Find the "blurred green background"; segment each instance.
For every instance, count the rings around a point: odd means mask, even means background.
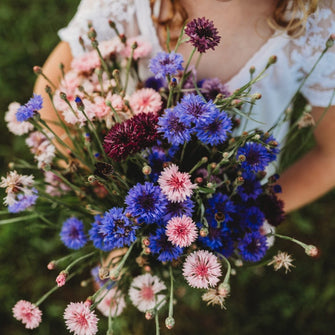
[[[317,245],[322,252],[317,259],[308,258],[302,249],[286,241],[276,241],[276,249],[284,250],[294,255],[296,268],[286,275],[282,272],[274,272],[272,268],[250,269],[232,278],[232,295],[227,301],[227,310],[201,307],[200,298],[192,291],[188,292],[184,303],[175,307],[177,323],[174,329],[168,332],[163,329],[163,334],[227,334],[231,335],[248,334],[275,334],[317,335],[334,334],[335,326],[335,195],[334,190],[314,203],[291,214],[279,229],[281,233],[296,237],[306,242]],[[58,41],[57,30],[64,26],[74,14],[79,0],[0,0],[0,139],[0,175],[5,175],[7,163],[18,157],[26,157],[26,150],[22,139],[12,136],[6,128],[3,117],[9,103],[15,100],[24,104],[31,95],[35,77],[32,71],[33,65],[41,65]],[[73,280],[72,289],[67,287],[57,292],[46,302],[42,304],[43,321],[40,327],[33,331],[28,331],[11,316],[11,309],[17,300],[23,299],[35,301],[54,284],[56,273],[47,271],[46,265],[59,251],[59,244],[50,232],[39,229],[38,224],[16,223],[0,226],[0,321],[0,334],[18,334],[67,334],[62,317],[63,310],[69,301],[80,301],[90,294],[90,288],[79,288],[80,280]],[[134,309],[130,308],[125,312],[132,322],[118,324],[122,334],[154,334],[153,322],[147,322]],[[293,161],[300,139],[298,139],[287,154],[289,161]],[[105,323],[102,321],[100,334],[104,333]]]

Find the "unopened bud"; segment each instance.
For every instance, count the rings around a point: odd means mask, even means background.
[[[231,105],[235,107],[241,105],[242,103],[243,102],[239,99],[234,99],[233,101],[232,99]]]
[[[203,178],[202,177],[198,177],[196,178],[195,179],[195,183],[200,184],[203,182]]]
[[[173,328],[175,324],[175,319],[172,317],[167,317],[165,320],[165,324],[167,329],[169,329],[169,330]]]
[[[235,262],[235,266],[238,267],[242,267],[243,265],[243,261],[239,259],[238,258]]]
[[[15,163],[14,162],[10,162],[8,163],[8,167],[10,170],[14,169],[15,165]]]
[[[238,158],[238,162],[244,162],[246,160],[246,156],[244,155],[239,155]]]
[[[68,276],[68,272],[63,270],[63,271],[60,272],[56,279],[57,286],[60,287],[64,286],[66,282],[66,280]]]
[[[211,163],[210,165],[211,169],[215,169],[217,167],[217,163],[213,162],[215,163]]]
[[[224,282],[219,285],[218,290],[219,295],[221,295],[223,297],[227,297],[229,295],[230,291],[230,287],[229,283],[226,283]]]
[[[271,55],[268,61],[268,63],[269,65],[274,64],[277,62],[277,56],[276,55],[272,55],[272,57]]]
[[[148,246],[150,245],[150,240],[146,237],[145,236],[142,240],[142,244],[147,247]]]
[[[170,82],[170,87],[176,87],[178,83],[177,84],[177,79],[173,77]]]
[[[334,45],[335,41],[335,34],[331,34],[326,43],[326,47],[329,48],[330,48]]]
[[[262,98],[262,95],[259,93],[255,93],[251,95],[251,98],[255,100],[258,100]]]
[[[56,267],[56,262],[54,261],[52,261],[48,263],[47,268],[49,270],[54,270]]]
[[[48,85],[45,86],[45,91],[47,94],[51,94],[52,92],[52,90],[50,86]]]
[[[148,320],[154,319],[153,318],[155,314],[155,311],[152,309],[151,309],[145,312],[145,318]]]
[[[97,35],[97,34],[94,28],[92,26],[89,30],[87,36],[88,34],[89,39],[94,40],[96,39]]]
[[[89,297],[85,300],[84,304],[86,307],[90,307],[92,305],[93,301],[91,297]]]
[[[149,247],[145,247],[144,250],[143,250],[146,255],[150,254],[151,251]]]
[[[124,34],[120,34],[119,37],[121,41],[121,42],[125,44],[127,39],[126,40],[126,36]]]
[[[100,269],[99,267],[99,272],[98,274],[100,279],[103,280],[108,278],[109,276],[109,269],[106,267],[101,267]]]
[[[149,265],[145,265],[143,268],[145,272],[151,272],[151,267]]]
[[[142,173],[145,175],[150,175],[152,171],[151,167],[149,165],[145,165],[142,169]]]
[[[42,68],[39,66],[34,66],[33,69],[34,73],[37,74],[42,74]]]
[[[257,141],[260,140],[260,136],[261,135],[257,134],[252,138]]]
[[[306,254],[311,257],[317,257],[319,253],[319,251],[317,247],[313,245],[308,245],[305,249]]]
[[[109,273],[109,278],[114,281],[115,281],[119,278],[120,274],[120,271],[117,269],[112,269]]]
[[[201,228],[199,233],[201,237],[205,237],[208,236],[209,232],[207,228],[205,227],[203,227]]]
[[[234,181],[235,185],[238,186],[242,185],[244,182],[244,178],[241,176],[237,177]]]
[[[201,158],[201,162],[203,163],[207,163],[208,161],[208,157],[204,156]]]
[[[95,176],[94,175],[90,175],[88,178],[88,182],[91,183],[93,183],[97,180]]]
[[[229,153],[228,152],[224,152],[222,155],[223,158],[226,159],[229,157]]]
[[[213,188],[214,185],[212,184],[214,183],[208,182],[207,185],[208,188]]]
[[[59,95],[62,100],[67,100],[67,96],[66,93],[62,92],[60,92]]]
[[[138,46],[138,44],[135,40],[134,42],[131,46],[131,48],[135,50]]]
[[[251,66],[249,70],[249,73],[252,74],[254,73],[256,69],[255,70],[255,66]]]

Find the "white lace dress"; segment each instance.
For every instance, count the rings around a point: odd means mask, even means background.
[[[273,125],[290,101],[299,86],[302,79],[310,70],[324,48],[327,40],[331,34],[335,33],[335,0],[321,0],[319,10],[310,16],[307,23],[305,35],[295,39],[283,34],[275,33],[249,60],[235,76],[226,83],[231,92],[240,87],[249,80],[249,69],[253,64],[259,72],[264,67],[271,55],[276,55],[278,59],[276,65],[271,67],[265,78],[255,84],[252,91],[262,93],[262,99],[257,102],[257,106],[253,111],[253,117],[264,124],[249,122],[248,128],[256,127],[266,130]],[[130,36],[142,35],[153,44],[153,54],[161,50],[157,34],[151,16],[149,0],[81,0],[77,12],[67,27],[60,30],[59,35],[61,39],[69,43],[74,57],[83,52],[78,40],[79,35],[83,37],[89,47],[89,42],[86,37],[88,21],[91,21],[97,32],[98,40],[107,40],[115,36],[115,32],[108,26],[108,20],[113,20],[120,32]],[[335,45],[326,54],[313,73],[306,82],[301,91],[313,106],[325,107],[329,104],[335,87]],[[278,141],[283,140],[288,128],[287,123],[275,134]],[[151,76],[147,64],[143,62],[141,71],[144,76]],[[159,2],[157,0],[154,11],[159,11]]]

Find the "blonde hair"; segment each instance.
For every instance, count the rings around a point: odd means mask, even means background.
[[[286,32],[291,36],[296,37],[303,34],[305,26],[308,16],[316,11],[318,6],[319,0],[278,0],[277,5],[272,16],[268,19],[268,23],[272,28]],[[188,17],[187,12],[184,7],[180,4],[179,0],[161,0],[161,6],[160,15],[157,17],[153,17],[155,24],[156,22],[159,37],[162,41],[166,40],[167,34],[167,27],[169,27],[171,43],[175,42],[178,38],[180,30]],[[154,5],[157,0],[150,0],[152,11]]]

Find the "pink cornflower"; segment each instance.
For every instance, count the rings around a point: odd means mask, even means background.
[[[178,167],[174,164],[172,164],[165,168],[159,177],[158,182],[160,186],[162,191],[167,197],[169,201],[174,202],[182,202],[192,195],[193,191],[197,186],[197,185],[191,183],[190,176],[188,173],[183,173],[178,171]]]
[[[124,296],[118,289],[114,287],[107,292],[107,290],[102,291],[102,296],[105,296],[104,297],[101,302],[97,305],[97,309],[105,316],[108,317],[110,314],[112,317],[116,317],[120,315],[123,311],[126,306],[126,304]]]
[[[97,325],[98,319],[94,311],[91,311],[89,307],[83,302],[79,302],[77,303],[70,303],[67,307],[64,312],[64,317],[66,325],[68,330],[76,335],[92,335],[96,334],[98,330]]]
[[[15,318],[23,323],[27,329],[33,329],[37,327],[38,327],[41,322],[41,318],[42,314],[41,310],[35,305],[28,301],[23,300],[19,300],[15,305],[12,310],[13,314]]]
[[[219,282],[219,278],[221,275],[221,266],[217,259],[215,255],[209,252],[204,250],[200,250],[192,253],[187,258],[184,264],[183,270],[183,274],[186,279],[188,283],[191,287],[208,289],[210,285],[212,288]]]
[[[124,49],[124,45],[121,41],[119,37],[116,37],[110,40],[99,42],[99,49],[103,58],[107,58],[111,56],[112,54],[116,53],[120,53]]]
[[[57,277],[56,280],[57,286],[60,287],[64,286],[66,282],[66,280],[68,276],[68,272],[65,271],[61,271]]]
[[[71,68],[78,72],[78,73],[89,72],[94,69],[100,67],[101,64],[100,59],[98,54],[95,50],[88,53],[86,53],[81,56],[74,58],[71,63]]]
[[[168,237],[168,239],[171,243],[180,247],[186,247],[191,245],[191,243],[195,241],[197,237],[197,230],[196,225],[190,217],[184,215],[181,217],[177,217],[179,216],[174,217],[168,221],[166,228],[166,234]]]
[[[137,47],[134,49],[133,58],[135,60],[146,57],[150,55],[152,51],[152,47],[151,43],[147,41],[141,36],[136,36],[138,37],[134,37],[127,39],[126,47],[122,53],[123,56],[129,57],[131,56],[131,52],[132,46],[135,42],[137,43]]]
[[[130,96],[129,101],[130,105],[132,109],[135,114],[144,113],[156,113],[161,110],[162,104],[162,100],[160,94],[153,89],[151,88],[144,88],[137,91]]]
[[[34,128],[32,124],[31,123],[27,121],[23,121],[21,122],[17,121],[16,114],[17,111],[21,105],[17,102],[13,102],[9,104],[8,109],[8,110],[5,115],[5,121],[7,122],[7,126],[10,132],[11,132],[16,135],[20,136],[29,132]]]
[[[46,193],[47,193],[52,196],[60,196],[65,193],[70,191],[71,189],[64,183],[62,181],[59,177],[50,171],[45,171],[44,174],[44,179],[46,186]]]
[[[166,289],[165,284],[156,276],[146,273],[146,274],[135,277],[130,287],[129,292],[129,296],[134,306],[138,308],[142,313],[154,308],[157,305],[161,303],[165,297],[165,295],[161,294],[157,294],[161,291]],[[160,307],[163,305],[162,303]]]

